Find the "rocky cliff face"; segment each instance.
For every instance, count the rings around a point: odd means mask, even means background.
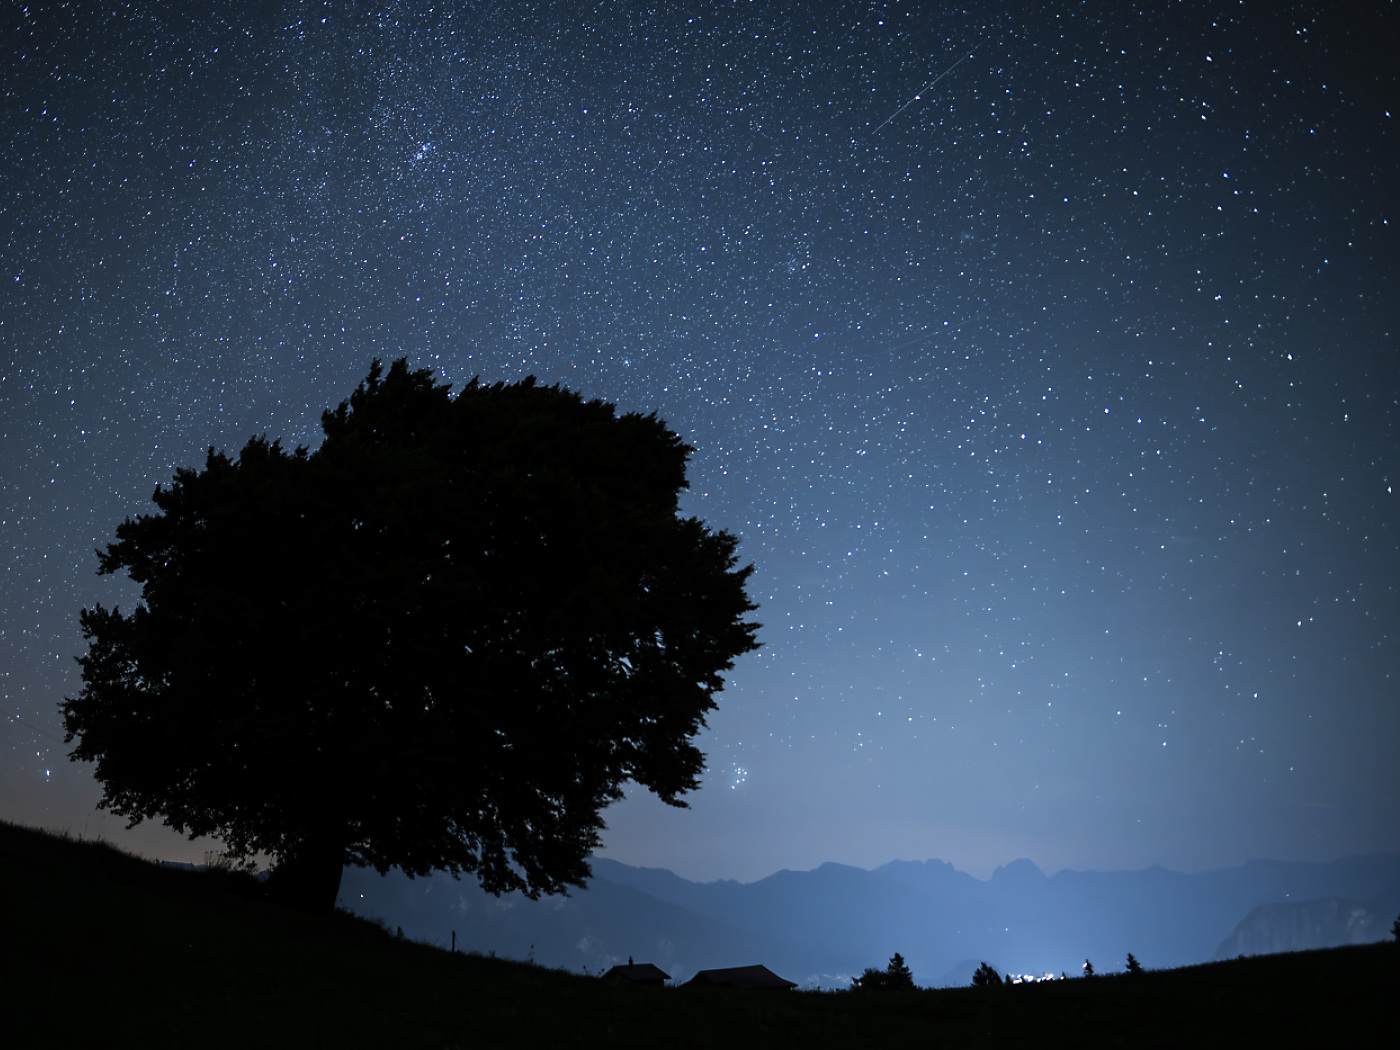
[[[1382,917],[1358,901],[1330,898],[1310,901],[1267,904],[1254,908],[1219,947],[1215,959],[1368,943],[1385,939],[1389,933]]]

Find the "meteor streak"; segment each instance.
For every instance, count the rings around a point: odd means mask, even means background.
[[[923,94],[934,86],[974,53],[983,41],[979,41],[976,45],[931,81],[873,131],[872,134],[876,134],[898,116],[914,102],[920,100]]]

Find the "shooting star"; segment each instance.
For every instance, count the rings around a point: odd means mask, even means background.
[[[920,100],[923,94],[928,91],[974,53],[983,41],[979,41],[976,45],[926,85],[908,101],[877,127],[871,134],[876,134],[880,131],[916,101]]]

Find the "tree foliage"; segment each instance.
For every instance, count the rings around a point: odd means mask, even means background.
[[[1003,983],[1003,979],[996,969],[992,967],[986,962],[982,962],[973,975],[972,984],[976,987],[1000,987]]]
[[[232,855],[273,854],[288,886],[328,908],[344,863],[423,874],[436,869],[472,873],[491,891],[557,892],[585,881],[606,807],[633,780],[674,806],[697,785],[704,759],[693,742],[735,657],[757,646],[734,537],[677,512],[690,448],[653,415],[617,414],[613,406],[533,382],[467,386],[457,395],[400,359],[385,373],[378,361],[348,401],[323,415],[324,442],[313,452],[254,437],[234,460],[210,448],[203,470],[182,470],[153,496],[158,512],[126,520],[99,559],[101,573],[127,572],[142,588],[142,600],[130,614],[99,606],[82,612],[84,689],[61,705],[73,759],[95,762],[105,807],[137,823],[156,816],[189,835],[217,835]]]
[[[1131,974],[1140,974],[1144,972],[1140,963],[1131,952],[1127,954],[1126,965],[1127,972]]]
[[[911,972],[905,962],[900,953],[896,952],[891,958],[886,970],[887,986],[892,989],[911,989],[915,987]]]
[[[866,968],[861,976],[853,979],[853,990],[898,990],[911,989],[915,987],[911,973],[901,954],[896,952],[891,958],[887,967],[883,970],[872,967]]]

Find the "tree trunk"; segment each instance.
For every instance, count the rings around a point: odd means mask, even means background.
[[[279,857],[269,876],[268,885],[269,898],[284,906],[307,912],[329,913],[334,910],[344,867],[345,846],[339,837],[307,836],[298,848]]]

